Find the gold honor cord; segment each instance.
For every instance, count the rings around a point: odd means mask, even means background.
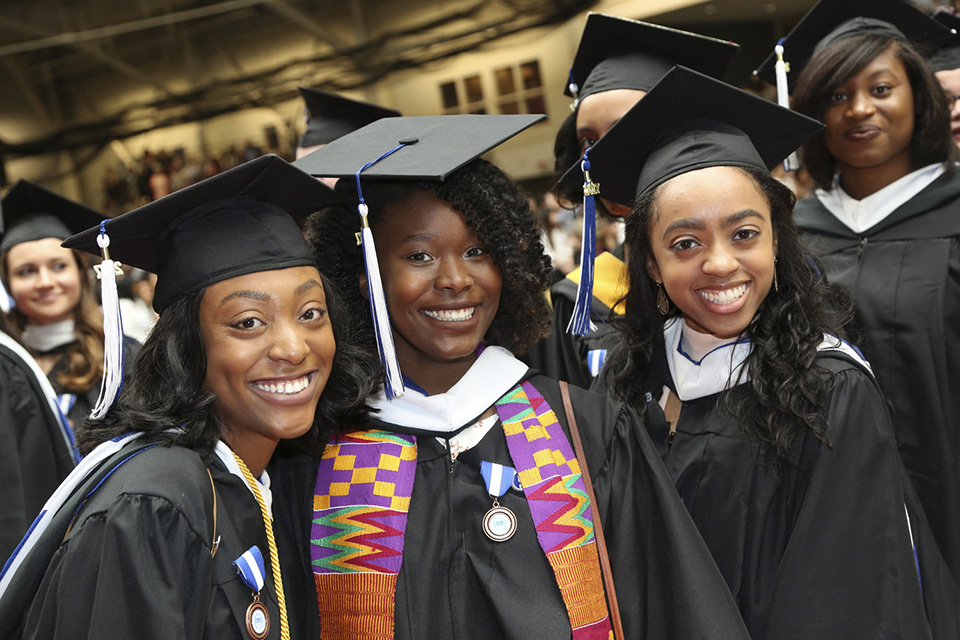
[[[277,600],[280,612],[280,634],[281,640],[290,640],[289,628],[277,548],[273,531],[271,515],[268,511],[265,502],[259,489],[259,484],[242,459],[233,451],[234,457],[255,497],[260,508],[267,536],[270,558],[271,569],[274,580]]]

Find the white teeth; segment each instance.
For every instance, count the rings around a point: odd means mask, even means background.
[[[434,319],[442,321],[464,321],[472,318],[476,307],[464,308],[466,309],[433,311],[424,310],[423,313]]]
[[[729,304],[740,298],[746,292],[746,283],[730,289],[719,291],[698,290],[699,295],[708,301],[715,304]]]
[[[282,382],[278,384],[266,384],[254,383],[258,388],[269,393],[284,394],[292,394],[301,391],[307,387],[309,383],[309,376],[304,376],[300,378],[292,381]]]

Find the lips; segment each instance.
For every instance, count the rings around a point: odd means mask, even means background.
[[[476,310],[476,306],[472,306],[459,309],[429,310],[422,310],[422,312],[429,317],[442,322],[460,322],[468,320],[472,318]]]
[[[880,135],[881,129],[874,125],[860,125],[844,131],[844,137],[849,140],[855,142],[859,142],[868,141],[873,139]]]
[[[270,379],[257,381],[253,383],[258,389],[267,393],[281,395],[293,395],[307,388],[310,384],[311,374],[307,374],[293,379]]]
[[[719,290],[711,289],[700,289],[696,292],[705,300],[716,305],[728,305],[733,303],[740,299],[746,292],[747,288],[747,283],[742,284],[734,287]]]

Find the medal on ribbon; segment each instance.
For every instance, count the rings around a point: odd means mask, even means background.
[[[515,532],[517,528],[517,518],[513,512],[499,504],[498,499],[511,487],[516,473],[513,467],[485,461],[481,461],[481,474],[484,480],[488,493],[493,499],[493,505],[483,518],[483,531],[493,541],[500,542],[508,540]]]
[[[253,640],[262,640],[267,637],[270,627],[269,613],[266,607],[260,600],[259,594],[265,583],[265,568],[262,554],[255,544],[235,560],[233,564],[244,583],[253,590],[253,602],[248,606],[245,619],[247,632]]]

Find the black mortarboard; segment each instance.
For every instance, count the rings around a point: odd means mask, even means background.
[[[313,253],[304,239],[296,220],[336,201],[333,190],[274,155],[266,155],[173,193],[105,223],[103,227],[110,239],[109,250],[111,259],[158,274],[153,308],[160,312],[181,295],[226,279],[255,272],[315,264]],[[100,255],[97,239],[101,231],[94,227],[68,239],[63,245]]]
[[[722,76],[740,46],[734,43],[654,24],[597,13],[589,13],[570,72],[570,82],[564,94],[582,99],[591,94],[614,89],[633,89],[649,91],[665,73],[679,63],[715,77]]]
[[[676,66],[598,142],[589,151],[592,178],[598,183],[602,197],[626,204],[673,177],[698,169],[714,166],[738,166],[771,169],[824,126],[820,122],[692,70]],[[577,165],[566,173],[580,180],[580,169]]]
[[[952,70],[960,68],[960,17],[946,12],[940,12],[934,15],[934,19],[948,28],[952,32],[952,37],[940,48],[930,56],[929,61],[935,72]]]
[[[385,371],[385,384],[387,397],[397,397],[405,392],[392,335],[392,331],[380,275],[374,239],[367,220],[367,206],[363,199],[361,182],[369,180],[428,180],[441,181],[456,170],[546,117],[542,115],[448,115],[386,118],[372,123],[327,145],[296,161],[294,165],[317,177],[355,178],[358,195],[361,230],[360,235],[367,277],[368,296],[380,359]]]
[[[421,179],[442,181],[449,174],[536,123],[545,119],[544,115],[466,115],[396,117],[380,119],[319,149],[295,162],[295,166],[316,177],[353,177],[363,168],[362,179]],[[399,146],[403,147],[389,157],[380,157]]]
[[[298,146],[302,148],[327,144],[370,123],[382,118],[399,116],[401,112],[368,103],[349,99],[336,94],[312,88],[300,87],[299,90],[305,102],[308,114],[307,127],[300,140]]]
[[[2,224],[3,236],[0,240],[0,254],[20,243],[49,238],[66,239],[72,235],[97,224],[107,217],[90,208],[61,196],[29,181],[19,180],[2,199]]]
[[[884,33],[917,44],[924,44],[934,47],[948,39],[951,35],[948,29],[913,6],[901,0],[820,0],[801,20],[782,41],[784,61],[790,66],[788,76],[791,89],[803,67],[816,51],[838,40],[866,33]],[[754,73],[771,84],[776,84],[775,65],[777,58],[776,53],[770,53]]]

